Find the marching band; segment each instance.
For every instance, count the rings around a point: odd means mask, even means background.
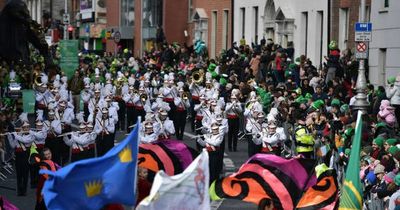
[[[216,179],[222,169],[225,146],[225,136],[227,136],[228,147],[229,151],[236,152],[239,138],[240,124],[240,119],[244,119],[244,129],[248,142],[248,155],[251,156],[259,152],[279,154],[287,137],[283,129],[276,120],[279,113],[274,109],[266,115],[261,104],[261,100],[254,91],[250,93],[247,101],[242,101],[241,91],[235,86],[224,96],[220,94],[217,80],[201,69],[193,72],[187,83],[177,80],[174,73],[166,74],[162,77],[149,73],[139,78],[135,74],[117,73],[114,82],[110,73],[105,73],[105,84],[101,79],[100,71],[96,68],[95,75],[92,79],[88,77],[83,78],[84,87],[80,94],[81,103],[73,103],[73,98],[67,87],[67,80],[65,76],[56,75],[54,81],[50,83],[47,75],[41,74],[35,86],[36,94],[36,107],[37,113],[36,128],[31,131],[25,112],[20,116],[22,133],[18,132],[7,133],[16,152],[19,193],[24,194],[26,190],[26,174],[30,168],[25,163],[29,156],[29,149],[33,143],[39,151],[47,146],[53,153],[54,162],[61,165],[91,157],[102,156],[114,146],[116,130],[125,130],[129,133],[136,124],[136,119],[140,116],[143,122],[140,132],[140,142],[146,144],[173,138],[183,140],[187,118],[191,120],[194,126],[197,149],[206,148],[210,155],[211,178]],[[79,113],[74,112],[74,104],[84,105]],[[77,119],[79,126],[74,125]],[[79,128],[73,132],[73,127]]]

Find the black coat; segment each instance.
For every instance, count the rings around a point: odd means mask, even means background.
[[[44,32],[40,25],[36,22],[31,19],[28,9],[25,3],[21,0],[14,0],[8,2],[3,9],[0,15],[0,57],[9,62],[14,61],[29,61],[29,53],[28,42],[32,44],[36,48],[40,51],[40,53],[44,56],[47,61],[48,57],[48,46],[45,40],[44,36]]]

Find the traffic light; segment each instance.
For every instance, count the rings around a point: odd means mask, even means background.
[[[71,25],[70,24],[67,28],[68,34],[69,39],[74,39],[73,33],[74,29],[75,28]]]

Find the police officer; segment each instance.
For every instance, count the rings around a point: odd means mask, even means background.
[[[302,118],[298,118],[297,122],[298,124],[295,129],[295,133],[296,151],[298,155],[300,155],[305,158],[313,158],[314,152],[314,139],[307,127],[306,125],[305,118],[301,117]]]

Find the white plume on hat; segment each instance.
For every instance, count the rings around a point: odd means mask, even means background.
[[[94,86],[95,90],[101,90],[101,85],[97,83],[96,85],[95,83],[95,88]]]
[[[217,102],[217,107],[225,107],[225,101],[223,97],[220,97]]]
[[[206,74],[206,78],[205,76],[206,80],[211,80],[212,78],[212,74],[211,73],[207,71]]]
[[[48,106],[49,111],[50,110],[54,110],[55,106],[55,104],[53,103],[49,103]]]
[[[85,77],[83,80],[85,85],[89,85],[90,83],[90,78],[89,77]]]
[[[129,77],[128,80],[128,84],[132,86],[135,84],[135,78],[131,77]]]
[[[145,119],[147,121],[152,121],[154,118],[155,117],[153,113],[149,112],[147,114],[146,112]]]
[[[95,74],[96,76],[100,74],[100,72],[99,68],[95,68]]]
[[[19,120],[24,123],[29,123],[28,116],[28,114],[24,112],[19,115]]]
[[[80,113],[76,114],[76,118],[80,124],[84,123],[85,121],[84,122],[83,112],[78,112]]]
[[[105,75],[105,79],[107,80],[111,80],[111,74],[107,72]]]
[[[48,76],[44,73],[42,73],[41,76],[41,80],[42,84],[46,85],[47,83],[48,85]]]
[[[145,80],[148,81],[149,81],[151,76],[150,72],[146,72],[144,75]]]
[[[16,73],[13,69],[9,74],[10,80],[13,81],[14,81],[16,76]]]
[[[276,121],[276,117],[279,113],[277,108],[271,108],[271,109],[268,115],[267,116],[267,121],[270,122],[274,122]]]
[[[256,92],[255,91],[251,91],[249,95],[249,96],[251,99],[256,97]]]
[[[93,123],[94,118],[93,113],[90,113],[87,120],[88,123]]]
[[[169,77],[166,73],[164,76],[164,82],[167,82],[169,79]]]
[[[177,82],[177,87],[178,89],[183,88],[184,84],[182,81],[178,81],[180,82]]]
[[[36,112],[37,116],[36,121],[43,121],[43,110],[38,109]]]
[[[144,81],[142,79],[139,84],[139,87],[144,87]]]

